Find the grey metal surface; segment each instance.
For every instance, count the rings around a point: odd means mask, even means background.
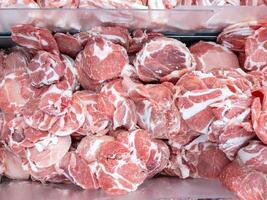
[[[106,195],[102,190],[82,190],[74,185],[52,184],[43,185],[37,182],[17,181],[4,181],[0,186],[0,199],[3,200],[161,200],[199,200],[201,199],[234,200],[234,195],[222,187],[218,181],[198,179],[192,179],[182,180],[177,178],[165,177],[158,177],[145,181],[145,183],[139,187],[137,191],[121,196],[116,196],[114,197]]]

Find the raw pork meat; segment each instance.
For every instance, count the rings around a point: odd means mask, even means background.
[[[38,4],[33,0],[21,0],[23,1],[19,0],[1,0],[0,3],[0,8],[39,8]]]
[[[217,145],[213,143],[208,141],[207,136],[201,135],[194,140],[183,147],[179,151],[172,155],[170,160],[164,172],[167,174],[174,176],[178,176],[182,178],[186,178],[190,177],[197,178],[218,178],[223,168],[230,162],[227,158],[225,154],[220,150]]]
[[[246,51],[245,50],[245,44],[247,37],[253,35],[254,31],[258,29],[263,26],[267,26],[267,21],[265,20],[259,20],[257,21],[242,22],[240,23],[231,25],[225,28],[220,34],[217,39],[217,42],[228,48],[233,51],[242,52]]]
[[[199,70],[205,72],[209,72],[215,69],[223,69],[228,70],[238,68],[239,66],[238,60],[236,55],[228,49],[227,48],[215,43],[211,42],[205,42],[201,41],[196,44],[190,47],[190,51],[192,54],[196,62],[196,70]]]
[[[89,163],[96,161],[97,159],[96,157],[103,144],[110,141],[114,141],[115,139],[111,136],[87,136],[83,138],[79,144],[76,151],[78,155],[82,157],[84,159]]]
[[[79,0],[66,0],[68,1],[64,0],[37,0],[38,4],[41,8],[77,8],[79,5]]]
[[[266,174],[267,172],[267,162],[266,164],[267,156],[267,146],[262,143],[258,141],[254,140],[255,141],[250,141],[249,145],[246,146],[239,150],[238,155],[237,153],[237,158],[240,162],[241,163],[254,170],[260,171]]]
[[[267,176],[265,173],[259,172],[248,167],[243,165],[237,161],[234,161],[225,167],[220,176],[220,179],[224,186],[230,190],[236,193],[240,200],[265,200],[267,195]]]
[[[251,108],[252,110],[252,121],[255,132],[259,139],[265,144],[267,144],[267,87],[263,87],[263,88],[253,91],[253,93],[252,93],[255,98],[253,101]]]
[[[126,92],[123,87],[122,83],[122,79],[119,79],[112,81],[104,85],[99,94],[98,103],[97,101],[99,111],[104,112],[113,123],[113,128],[114,130],[119,127],[123,127],[129,129],[127,130],[132,130],[136,128],[137,118],[136,107],[133,101],[127,97]]]
[[[71,57],[75,58],[77,55],[82,49],[82,45],[80,41],[76,38],[73,36],[69,34],[60,33],[56,33],[54,36],[55,39],[57,43],[59,50],[62,54],[65,54]]]
[[[81,157],[76,153],[74,152],[68,152],[63,158],[58,167],[64,171],[63,173],[70,181],[84,189],[96,189],[99,187],[96,176],[94,167],[90,165]]]
[[[84,50],[77,56],[76,61],[76,65],[78,72],[80,82],[84,89],[89,89],[96,90],[96,86],[108,80],[114,79],[119,77],[122,73],[122,72],[129,64],[128,56],[126,50],[121,46],[117,44],[112,43],[112,42],[102,38],[95,38],[90,40],[89,40]]]
[[[177,0],[148,0],[147,3],[149,8],[152,9],[169,9],[173,8],[177,6],[179,1]]]
[[[142,0],[80,0],[79,8],[101,8],[112,9],[119,8],[123,9],[127,8],[140,9],[146,9],[147,7],[143,5]]]
[[[212,104],[226,99],[233,95],[233,93],[226,87],[223,88],[207,89],[188,91],[186,92],[182,95],[178,97],[177,106],[180,112],[183,119],[191,129],[197,131],[201,133],[207,134],[208,133],[208,129],[213,120],[214,120],[214,116],[211,110],[210,105]]]
[[[162,37],[158,37],[153,39],[149,42],[145,44],[142,50],[139,53],[138,52],[134,61],[134,65],[137,71],[138,76],[142,81],[147,82],[159,81],[163,77],[173,72],[174,71],[178,71],[184,69],[193,69],[193,59],[189,51],[185,45],[177,40],[169,38]]]
[[[75,92],[74,98],[78,98],[83,106],[86,108],[85,115],[85,121],[81,128],[76,131],[76,133],[78,133],[82,135],[92,135],[90,134],[102,135],[106,134],[109,130],[110,125],[111,121],[106,114],[99,109],[98,108],[98,101],[99,95],[91,91],[82,90],[84,91]]]
[[[88,32],[90,36],[99,37],[99,36],[107,40],[111,41],[116,44],[119,44],[125,47],[126,49],[129,48],[129,45],[131,41],[131,38],[128,29],[120,26],[96,26],[89,30]]]
[[[12,27],[11,30],[11,37],[14,42],[22,46],[27,48],[31,51],[35,53],[36,53],[36,51],[42,50],[47,51],[54,54],[59,54],[59,52],[57,44],[53,36],[49,30],[44,28],[40,28],[32,26],[32,25],[27,24],[25,25],[17,25]]]
[[[248,37],[245,44],[246,58],[244,65],[244,68],[248,70],[258,71],[267,72],[267,63],[266,59],[267,55],[267,27],[262,27],[254,32],[254,34]]]
[[[4,77],[0,84],[0,97],[1,95],[0,104],[0,109],[5,112],[8,113],[13,113],[13,112],[17,113],[31,98],[35,98],[39,96],[42,92],[42,90],[37,89],[31,86],[31,83],[28,76],[25,72],[13,72],[15,73],[10,73]]]
[[[252,99],[248,97],[243,95],[244,96],[235,96],[220,102],[212,104],[210,106],[215,117],[215,119],[210,126],[208,135],[210,141],[215,142],[219,144],[219,148],[226,154],[229,159],[233,160],[235,157],[238,150],[243,146],[252,138],[256,135],[255,134],[252,129],[251,118],[251,108],[250,110]]]
[[[14,179],[25,180],[29,178],[29,173],[23,169],[21,160],[18,156],[8,149],[4,147],[0,147],[0,174],[4,175],[11,179]],[[2,174],[1,172],[2,170]]]
[[[101,148],[97,156],[99,166],[99,170],[97,174],[99,181],[99,185],[109,194],[124,194],[128,192],[136,190],[139,185],[143,183],[143,182],[147,176],[147,173],[145,167],[141,165],[137,160],[131,160],[132,156],[130,156],[131,152],[127,146],[117,141],[109,141],[111,142],[104,143]]]
[[[38,51],[36,55],[31,61],[27,67],[27,71],[30,77],[31,83],[33,86],[39,88],[45,85],[50,85],[60,80],[60,79],[64,74],[65,66],[58,55],[55,55],[45,51]]]

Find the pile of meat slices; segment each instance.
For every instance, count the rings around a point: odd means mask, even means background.
[[[0,86],[0,137],[1,141],[0,154],[0,175],[13,179],[30,179],[42,182],[73,183],[84,189],[94,189],[101,188],[109,194],[123,194],[135,190],[147,179],[159,174],[183,178],[204,178],[219,179],[229,189],[237,193],[241,200],[263,200],[267,195],[267,55],[267,31],[266,22],[258,21],[238,24],[225,28],[218,38],[218,43],[201,41],[188,48],[181,42],[175,39],[165,37],[161,34],[137,29],[131,33],[125,28],[116,26],[100,26],[73,35],[61,33],[52,34],[49,30],[29,25],[17,25],[12,28],[12,40],[19,45],[7,50],[0,50],[1,81]]]
[[[267,5],[267,0],[0,0],[0,8],[19,8],[23,7],[30,8],[94,8],[117,9],[171,9],[180,6],[224,6],[228,5],[235,6],[262,6]]]

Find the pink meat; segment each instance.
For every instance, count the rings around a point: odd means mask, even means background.
[[[136,53],[140,51],[145,43],[150,41],[152,39],[156,37],[163,36],[161,33],[151,32],[147,32],[146,30],[136,29],[138,30],[134,30],[132,34],[132,39],[130,45],[130,46],[127,50],[128,53]],[[135,55],[134,56],[135,58]]]
[[[97,159],[96,157],[101,148],[101,146],[107,142],[115,140],[114,139],[114,138],[110,136],[87,136],[83,138],[79,144],[76,151],[78,155],[84,159],[89,163],[96,161]]]
[[[177,6],[179,1],[177,0],[148,0],[147,3],[149,8],[152,9],[169,9],[173,8]]]
[[[27,159],[30,164],[31,169],[34,171],[34,167],[39,168],[46,168],[51,166],[59,162],[65,155],[68,151],[70,147],[71,143],[71,139],[70,136],[60,137],[59,137],[51,135],[47,137],[46,137],[35,143],[34,147],[28,148],[27,147],[26,153]]]
[[[137,115],[138,120],[137,123],[140,127],[147,130],[151,133],[153,138],[162,138],[167,139],[170,134],[175,134],[179,132],[180,124],[180,115],[177,109],[174,104],[174,89],[172,84],[167,82],[162,84],[153,84],[143,85],[139,83],[136,83],[130,79],[124,79],[123,84],[127,91],[130,97],[135,103]]]
[[[70,135],[75,132],[81,128],[85,121],[85,108],[82,104],[79,99],[75,98],[73,98],[70,103],[68,108],[67,112],[58,119],[58,121],[56,121],[50,131],[52,133],[59,136],[65,136]]]
[[[64,74],[65,66],[63,62],[61,60],[59,56],[49,53],[45,51],[38,51],[36,55],[31,61],[27,67],[27,71],[30,77],[31,83],[34,87],[41,87],[45,85],[50,85],[60,80],[60,79]]]
[[[0,8],[39,8],[38,4],[33,0],[21,0],[23,1],[19,0],[5,0],[0,2]]]
[[[77,55],[82,49],[82,45],[80,41],[73,36],[69,34],[60,33],[56,33],[54,36],[55,39],[57,43],[59,50],[62,54],[65,54],[73,58],[75,58]]]
[[[111,122],[107,115],[103,112],[98,109],[98,99],[99,95],[93,92],[84,90],[75,93],[74,98],[78,98],[83,106],[86,108],[85,111],[85,121],[81,128],[76,132],[83,135],[89,135],[94,134],[99,135],[103,135],[107,133],[109,129]]]
[[[145,44],[143,48],[136,56],[134,63],[135,68],[136,68],[139,79],[146,82],[159,81],[163,77],[173,72],[174,71],[178,71],[184,69],[189,69],[189,70],[193,69],[192,65],[193,59],[189,51],[185,45],[177,40],[169,38],[162,37],[158,37],[153,39],[149,42]]]
[[[84,159],[74,152],[68,152],[63,158],[58,167],[64,171],[63,173],[70,181],[76,185],[77,185],[84,189],[96,189],[99,187],[96,176],[95,171],[95,169],[88,164]]]
[[[190,47],[190,51],[192,54],[197,64],[196,66],[196,70],[199,70],[205,72],[209,72],[215,69],[223,69],[228,70],[238,68],[239,66],[238,60],[236,55],[228,49],[227,48],[215,43],[211,42],[205,42],[201,41],[196,44]]]
[[[50,31],[44,28],[40,28],[32,26],[32,25],[27,24],[25,25],[17,25],[12,27],[11,30],[11,37],[14,42],[20,45],[29,49],[30,51],[35,52],[41,50],[47,51],[54,54],[58,54],[59,52],[57,44],[53,36]]]
[[[30,55],[26,52],[21,49],[16,50],[15,48],[14,51],[10,52],[9,54],[4,56],[3,63],[3,71],[0,73],[3,73],[3,75],[6,75],[10,73],[21,72],[25,72],[28,65],[30,61]]]
[[[77,70],[75,66],[74,60],[68,56],[64,55],[61,55],[62,60],[65,66],[64,76],[64,80],[66,80],[67,81],[70,88],[74,91],[78,90],[80,88],[80,84],[78,80],[78,74]]]
[[[226,154],[229,159],[233,160],[235,157],[238,150],[247,143],[250,139],[254,137],[255,135],[252,129],[251,118],[251,110],[250,108],[252,100],[248,97],[243,95],[244,96],[235,96],[220,102],[211,105],[212,111],[215,117],[215,119],[212,123],[210,127],[208,135],[209,135],[209,140],[213,142],[217,142],[219,144],[219,148]]]
[[[261,141],[265,144],[267,144],[267,88],[265,87],[262,88],[254,91],[253,90],[253,95],[255,98],[253,101],[251,108],[252,112],[252,123],[256,134]]]
[[[15,114],[13,113],[6,113],[0,112],[0,141],[2,142],[7,141],[10,135],[10,131],[8,126],[9,122],[15,118]]]
[[[267,55],[266,50],[267,52],[267,29],[266,27],[262,27],[254,32],[254,34],[253,34],[247,38],[245,46],[246,58],[246,60],[244,64],[244,68],[248,70],[267,72],[267,60],[266,62]]]
[[[190,170],[190,176],[193,177],[214,178],[218,178],[223,168],[230,162],[227,158],[225,154],[218,148],[218,146],[210,142],[208,142],[206,136],[200,136],[183,148],[185,148],[185,152],[183,156],[183,158],[187,163],[188,166]]]
[[[146,9],[146,6],[144,6],[142,1],[145,1],[143,0],[80,0],[79,8],[98,8],[115,9],[117,8],[122,9],[128,8],[139,9]]]
[[[225,28],[217,38],[217,42],[228,48],[233,51],[242,52],[246,51],[245,50],[245,44],[247,37],[253,35],[254,31],[258,29],[262,26],[266,26],[267,21],[265,20],[259,20],[255,21],[243,22],[231,25]]]
[[[8,143],[12,150],[13,149],[20,148],[33,147],[35,143],[42,139],[43,139],[48,136],[49,133],[44,131],[40,131],[32,128],[27,125],[23,117],[17,117],[13,119],[8,123],[9,132],[10,131],[9,135],[9,139]]]
[[[11,179],[27,180],[29,177],[29,173],[23,169],[21,159],[15,154],[6,148],[4,147],[0,147],[0,172],[1,170],[3,171],[2,174]],[[2,168],[1,166],[2,164]]]
[[[238,151],[237,158],[242,164],[254,170],[260,171],[266,174],[267,172],[267,162],[266,164],[267,156],[267,147],[262,143],[258,141],[254,140],[251,140],[249,144]]]
[[[51,0],[53,1],[49,0],[37,0],[38,4],[41,8],[77,8],[79,4],[79,0]]]
[[[95,90],[95,88],[91,86],[92,82],[99,85],[105,81],[116,78],[120,76],[123,70],[128,64],[129,61],[126,50],[121,46],[113,43],[109,41],[102,38],[96,38],[89,41],[88,42],[85,48],[82,52],[76,59],[76,66],[78,70],[79,80],[82,86],[86,89],[90,89],[90,88]]]
[[[60,116],[66,114],[68,111],[70,102],[72,99],[72,92],[67,82],[63,81],[56,84],[51,85],[46,92],[45,92],[41,95],[39,105],[39,109],[47,114],[51,115]]]
[[[223,171],[220,176],[220,179],[224,186],[230,190],[235,192],[239,198],[239,199],[244,200],[257,200],[255,199],[264,200],[267,195],[267,177],[264,173],[253,170],[248,167],[244,166],[237,161],[235,161],[227,165]]]
[[[207,134],[209,125],[211,124],[214,119],[214,116],[210,107],[208,107],[212,104],[226,99],[233,95],[233,93],[226,87],[222,88],[214,89],[207,89],[188,91],[186,92],[178,98],[177,106],[180,112],[183,119],[192,130]]]
[[[88,32],[90,36],[101,37],[112,42],[116,44],[119,44],[123,46],[127,49],[128,48],[131,41],[131,38],[128,29],[123,27],[117,26],[96,26],[94,27],[88,31]]]
[[[2,80],[0,84],[0,97],[1,95],[0,103],[0,107],[2,111],[9,113],[13,113],[13,112],[17,113],[30,99],[38,97],[42,92],[44,90],[37,89],[32,87],[28,75],[25,73],[19,72],[15,72],[7,75]]]
[[[119,142],[115,141],[111,141],[102,145],[102,146],[97,156],[99,164],[99,170],[97,174],[98,175],[99,183],[100,187],[106,192],[113,195],[124,194],[128,192],[136,190],[140,184],[144,181],[147,176],[147,173],[145,169],[137,163],[132,161],[130,156],[130,152],[126,146]]]
[[[101,90],[99,94],[98,103],[97,101],[98,107],[98,109],[102,112],[106,114],[113,123],[113,128],[114,130],[119,127],[124,127],[130,130],[134,129],[136,126],[137,118],[136,107],[133,101],[126,96],[126,92],[123,87],[122,83],[122,79],[117,79],[106,84]]]

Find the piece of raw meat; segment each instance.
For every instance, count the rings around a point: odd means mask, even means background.
[[[59,164],[59,168],[63,170],[64,171],[63,173],[70,181],[76,185],[77,185],[84,189],[95,189],[99,188],[96,175],[96,170],[93,165],[91,165],[88,163],[81,157],[76,153],[74,152],[68,152],[63,158]]]
[[[115,9],[117,8],[122,9],[132,8],[135,9],[146,9],[147,7],[143,5],[143,0],[80,0],[79,8],[98,8]]]
[[[124,194],[128,192],[136,190],[140,184],[142,184],[146,177],[147,177],[147,173],[145,168],[135,161],[131,160],[131,153],[127,146],[117,141],[110,141],[103,144],[100,150],[97,155],[97,157],[99,168],[97,175],[99,182],[100,187],[106,192],[113,195]]]
[[[131,99],[127,97],[127,94],[123,87],[122,83],[123,79],[118,79],[113,81],[112,81],[104,85],[99,94],[97,105],[99,110],[100,111],[106,114],[109,119],[113,122],[113,127],[111,127],[115,130],[116,128],[123,127],[129,130],[132,130],[136,128],[137,118],[136,107],[134,103]]]
[[[123,46],[127,49],[129,48],[129,45],[131,41],[131,38],[128,29],[124,27],[118,26],[96,26],[94,27],[88,31],[87,31],[91,38],[92,37],[101,37],[107,40],[111,41],[116,44],[119,44]]]
[[[261,141],[252,140],[248,145],[239,150],[237,155],[237,159],[239,159],[239,162],[248,167],[254,170],[260,171],[266,174],[267,172],[267,162],[266,164],[267,156],[267,146],[260,142]]]
[[[132,32],[132,40],[131,38],[130,46],[127,50],[127,52],[132,54],[139,52],[142,48],[145,43],[150,41],[152,39],[156,37],[163,36],[163,34],[154,32],[148,32],[147,30],[137,29]],[[134,56],[135,58],[135,55]]]
[[[10,53],[5,55],[4,56],[2,63],[0,66],[2,66],[1,70],[1,76],[4,76],[10,73],[19,72],[25,72],[28,65],[30,61],[30,56],[26,51],[21,48],[16,48],[18,49],[13,48]]]
[[[251,108],[252,116],[252,123],[256,134],[261,141],[265,144],[267,144],[267,87],[263,87],[260,89],[256,90],[252,93],[255,98],[253,101]]]
[[[165,139],[169,138],[170,134],[178,134],[180,127],[180,115],[174,103],[174,94],[175,92],[173,84],[167,82],[160,84],[149,84],[145,85],[138,83],[136,83],[130,79],[124,78],[123,84],[126,89],[128,94],[135,104],[137,116],[137,123],[140,127],[149,131],[152,135],[152,137],[156,138]]]
[[[177,0],[148,0],[147,3],[148,7],[151,9],[169,9],[173,8],[177,6],[179,1]]]
[[[257,30],[252,34],[254,35],[249,36],[246,41],[245,46],[246,59],[244,64],[244,68],[248,70],[258,71],[267,72],[267,60],[266,62],[267,54],[267,27],[262,27]]]
[[[39,8],[38,4],[33,0],[1,0],[0,3],[0,8]]]
[[[149,82],[158,81],[163,77],[173,72],[174,71],[178,71],[184,69],[189,69],[189,70],[193,69],[193,58],[186,46],[182,43],[175,39],[162,37],[158,37],[153,39],[149,42],[145,44],[141,51],[137,53],[136,57],[133,63],[136,69],[137,73],[139,79],[145,82]]]
[[[234,159],[238,150],[243,146],[247,144],[249,140],[255,136],[255,134],[253,131],[251,121],[251,108],[252,99],[244,95],[242,96],[234,96],[220,102],[215,103],[210,106],[215,117],[215,119],[210,126],[208,134],[209,140],[218,144],[220,150],[224,152],[230,160]]]
[[[0,104],[0,108],[3,112],[10,113],[18,113],[19,111],[30,99],[38,97],[43,91],[44,90],[38,89],[37,89],[31,86],[31,82],[27,73],[23,72],[13,72],[15,73],[10,73],[4,77],[0,84],[0,97],[1,95]]]
[[[65,64],[64,79],[65,80],[67,81],[70,88],[74,91],[78,90],[80,88],[80,84],[78,80],[78,72],[75,66],[75,64],[74,60],[70,57],[66,55],[61,55],[62,61]]]
[[[171,155],[170,160],[168,164],[163,173],[169,175],[173,176],[177,176],[181,178],[186,178],[190,177],[197,178],[211,178],[215,179],[218,178],[222,170],[230,161],[222,151],[218,147],[215,143],[209,142],[206,135],[202,135],[185,145],[180,148],[180,150],[175,150]]]
[[[12,27],[11,30],[11,37],[14,42],[24,47],[28,48],[31,52],[35,53],[40,50],[48,51],[49,52],[55,54],[59,54],[59,52],[57,44],[53,36],[49,30],[48,29],[35,27],[29,24],[25,24],[27,25],[17,25]]]
[[[37,0],[38,5],[42,8],[77,8],[79,5],[79,0],[66,0],[68,1],[64,0]]]
[[[190,128],[191,129],[198,132],[205,134],[209,133],[208,132],[208,129],[210,125],[214,119],[214,116],[210,107],[211,104],[224,100],[230,97],[231,96],[233,96],[233,92],[226,87],[222,88],[196,90],[188,91],[178,97],[177,106],[182,117]]]
[[[125,131],[121,131],[116,135],[117,140],[126,145],[131,152],[131,160],[134,162],[147,169],[148,173],[148,177],[152,177],[156,174],[163,170],[166,166],[169,159],[170,153],[168,146],[163,142],[162,141],[153,139],[147,131],[141,129],[137,129],[137,130],[130,132]]]
[[[8,123],[15,118],[15,114],[13,113],[5,113],[1,111],[0,112],[0,142],[7,142],[10,135],[9,126],[8,128]]]
[[[213,42],[206,42],[200,41],[189,48],[189,49],[193,56],[196,62],[196,70],[207,72],[218,69],[223,70],[221,69],[229,70],[234,69],[239,67],[239,63],[236,55],[228,49],[225,47],[220,45]]]
[[[247,6],[262,6],[267,5],[267,2],[263,0],[240,0],[240,5]]]
[[[69,34],[60,33],[56,33],[54,36],[55,39],[57,43],[59,50],[62,54],[65,54],[73,58],[75,58],[77,55],[82,49],[82,45],[80,41],[73,36]]]
[[[234,161],[225,167],[220,176],[220,180],[225,187],[232,191],[236,193],[240,200],[262,200],[266,199],[267,193],[267,174],[252,169],[248,167],[243,165],[237,161]]]
[[[58,119],[54,124],[50,130],[50,132],[56,135],[61,136],[66,136],[70,135],[75,132],[81,128],[85,121],[85,108],[81,102],[78,98],[72,98],[68,106],[67,112]]]
[[[245,44],[247,37],[253,35],[254,31],[262,27],[263,26],[267,26],[267,21],[265,20],[257,20],[259,21],[255,21],[243,22],[231,25],[227,27],[221,32],[217,38],[217,42],[228,48],[233,51],[242,52],[246,51],[245,50]]]
[[[52,115],[59,116],[63,115],[67,113],[69,108],[69,105],[72,99],[72,92],[67,82],[63,81],[56,84],[51,85],[47,90],[46,92],[45,92],[41,95],[39,105],[39,109],[47,114]]]
[[[27,67],[27,71],[30,77],[31,83],[33,86],[39,88],[46,85],[50,85],[59,81],[60,79],[64,74],[65,66],[58,55],[55,55],[45,51],[38,51],[35,57],[32,59]]]
[[[29,173],[23,169],[21,159],[11,151],[8,149],[4,147],[0,147],[0,170],[2,173],[0,172],[0,174],[2,174],[9,178],[12,179],[27,180],[29,177]]]
[[[230,5],[234,6],[238,6],[240,5],[240,1],[238,0],[210,0],[208,1],[204,0],[193,0],[193,5],[202,6],[226,6]]]
[[[122,72],[129,64],[128,56],[126,50],[121,46],[110,41],[106,40],[102,38],[95,38],[90,40],[89,40],[84,50],[77,56],[76,61],[76,67],[78,71],[79,80],[84,89],[88,89],[97,90],[94,86],[99,85],[104,82],[121,76]]]
[[[60,137],[52,135],[49,135],[49,136],[40,140],[33,145],[35,146],[26,149],[26,154],[27,160],[29,163],[29,165],[34,172],[35,168],[45,168],[50,167],[55,164],[59,162],[65,155],[68,151],[70,147],[71,143],[71,139],[70,136]]]
[[[78,146],[76,151],[78,155],[82,157],[84,159],[89,163],[96,161],[97,159],[96,157],[103,144],[110,141],[114,141],[114,138],[111,136],[104,135],[106,136],[87,136],[82,139]]]
[[[98,108],[98,102],[99,94],[97,94],[91,91],[85,90],[81,91],[79,91],[75,93],[73,98],[78,98],[83,106],[85,107],[85,121],[81,128],[78,130],[76,132],[82,135],[89,135],[93,134],[100,135],[105,135],[109,130],[110,124],[111,126],[111,121],[106,114],[99,109]]]

